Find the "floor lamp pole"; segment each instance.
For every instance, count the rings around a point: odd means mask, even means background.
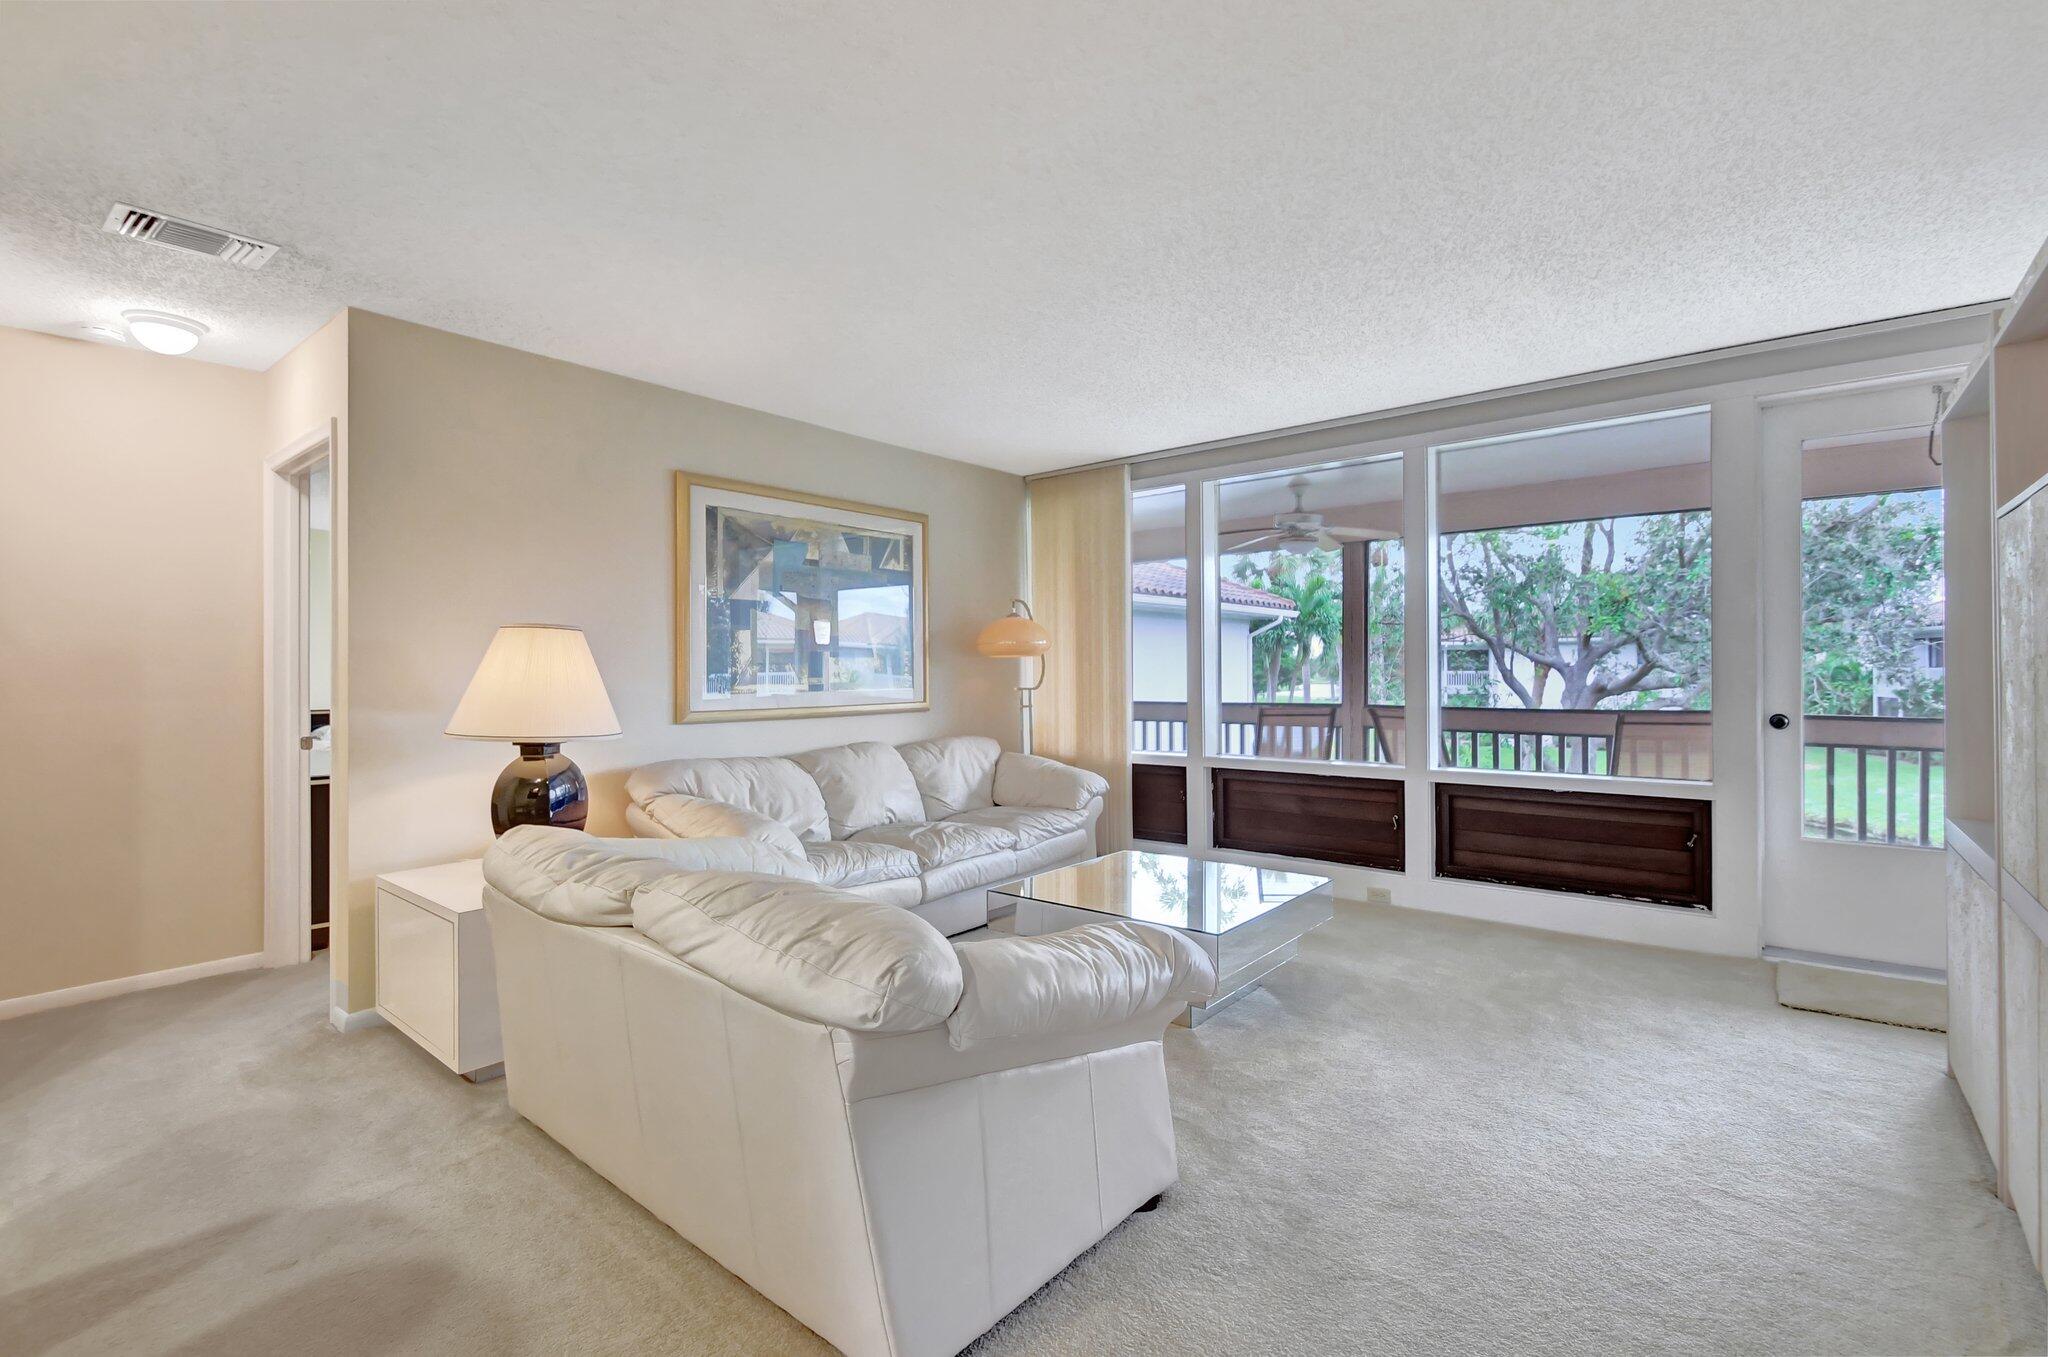
[[[1028,754],[1034,752],[1034,697],[1037,690],[1044,682],[1046,667],[1044,656],[1038,655],[1039,673],[1036,682],[1019,686],[1022,727],[1022,752]]]
[[[1032,753],[1034,746],[1034,694],[1044,683],[1047,672],[1045,656],[1051,645],[1051,639],[1045,628],[1033,618],[1029,604],[1020,599],[1013,599],[1008,614],[985,627],[977,638],[976,649],[984,656],[1014,660],[1035,658],[1039,665],[1037,676],[1029,683],[1018,683],[1023,753]]]

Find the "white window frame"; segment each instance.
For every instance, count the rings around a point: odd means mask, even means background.
[[[1190,853],[1331,876],[1345,898],[1374,899],[1468,917],[1680,949],[1753,956],[1761,949],[1761,485],[1758,425],[1760,406],[1874,385],[1924,380],[1971,359],[1978,347],[1950,325],[1941,342],[1877,357],[1858,356],[1889,331],[1960,321],[1986,326],[1989,308],[1964,308],[1933,321],[1889,323],[1835,335],[1708,355],[1697,360],[1575,379],[1435,409],[1424,408],[1132,461],[1131,491],[1182,488],[1187,514],[1189,711],[1186,755],[1133,753],[1133,762],[1184,766],[1186,777]],[[1712,782],[1436,767],[1441,733],[1436,594],[1438,450],[1451,445],[1696,409],[1710,414],[1713,755]],[[1404,537],[1408,570],[1404,671],[1408,710],[1408,762],[1398,766],[1212,755],[1218,713],[1217,638],[1209,624],[1217,606],[1217,484],[1244,476],[1301,470],[1396,453],[1404,457]],[[1712,911],[1437,878],[1434,866],[1434,784],[1441,782],[1693,798],[1713,802],[1715,891]],[[1407,870],[1400,873],[1217,849],[1213,841],[1209,787],[1218,766],[1402,782]],[[1704,369],[1722,379],[1685,383]]]

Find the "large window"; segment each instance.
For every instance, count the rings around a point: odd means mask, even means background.
[[[1218,487],[1218,600],[1214,622],[1221,708],[1212,750],[1217,754],[1303,760],[1400,763],[1404,752],[1403,642],[1406,577],[1402,540],[1403,472],[1399,454],[1371,460],[1226,481]]]
[[[1187,600],[1187,564],[1185,546],[1185,491],[1179,487],[1133,494],[1131,504],[1132,581],[1131,632],[1132,751],[1144,753],[1185,753],[1188,705]]]
[[[1445,447],[1439,450],[1439,673],[1443,705],[1440,765],[1450,767],[1705,780],[1711,778],[1710,489],[1708,414],[1690,411]]]
[[[1803,835],[1812,838],[1938,846],[1943,843],[1945,698],[1942,495],[1924,436],[1824,440],[1802,449],[1802,704],[1804,755]]]

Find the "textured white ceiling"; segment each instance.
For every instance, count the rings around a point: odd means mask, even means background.
[[[678,7],[535,5],[0,5],[0,323],[66,333],[135,305],[186,313],[214,327],[199,356],[261,369],[346,303],[949,456],[1021,471],[1039,470],[1780,335],[1984,300],[2008,293],[2048,229],[2048,6],[2032,0],[1327,4],[890,1],[856,4],[702,0]],[[282,243],[286,252],[255,274],[102,235],[98,223],[117,197]]]

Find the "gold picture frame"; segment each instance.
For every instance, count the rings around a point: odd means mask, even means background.
[[[929,520],[925,514],[679,471],[673,481],[675,552],[674,690],[676,723],[777,719],[929,710]],[[732,595],[712,596],[711,564],[697,534],[714,511],[754,525],[772,524],[797,535],[773,540],[757,564],[803,542],[814,557],[820,544],[837,533],[840,541],[898,541],[911,558],[898,570],[880,569],[876,578],[892,580],[899,575],[908,591],[906,620],[911,652],[902,674],[909,686],[876,690],[901,695],[866,701],[836,701],[832,681],[839,632],[833,630],[832,649],[818,666],[828,687],[815,690],[811,646],[797,625],[797,607],[790,608],[791,685],[800,662],[805,686],[738,692],[732,650],[726,652],[722,669],[714,664],[709,640],[712,615],[731,606]],[[791,573],[816,574],[822,581],[829,572],[806,562]],[[775,560],[767,560],[773,572],[783,573]],[[730,685],[724,693],[711,691],[720,683]]]

